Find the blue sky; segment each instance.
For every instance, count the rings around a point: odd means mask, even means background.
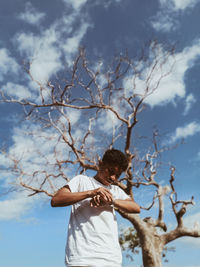
[[[159,175],[160,182],[166,184],[170,174],[169,168],[170,162],[176,166],[176,187],[180,198],[189,199],[193,195],[197,204],[193,207],[189,207],[185,220],[185,224],[192,227],[196,223],[200,222],[200,202],[199,193],[200,153],[199,140],[200,130],[199,107],[200,92],[199,88],[200,80],[199,74],[200,64],[200,33],[199,28],[200,0],[194,0],[133,0],[66,0],[42,1],[8,0],[0,2],[0,84],[1,90],[18,99],[37,97],[33,83],[27,76],[23,70],[23,60],[31,61],[31,72],[34,78],[41,82],[50,78],[54,74],[63,71],[66,64],[70,64],[80,45],[86,47],[88,57],[91,61],[102,58],[105,62],[111,60],[115,55],[128,50],[129,57],[135,57],[140,54],[141,48],[151,40],[156,40],[159,45],[161,54],[165,52],[165,47],[175,47],[174,55],[164,67],[164,71],[168,70],[170,63],[174,60],[173,70],[161,83],[157,92],[146,99],[147,110],[140,115],[140,120],[136,129],[137,133],[149,136],[155,126],[160,130],[160,143],[172,145],[184,138],[184,144],[173,150],[166,153],[163,160],[168,163],[165,168],[161,169]],[[7,171],[8,161],[2,153],[0,159],[1,165],[0,188],[0,246],[2,267],[18,266],[23,267],[27,266],[50,267],[57,266],[64,267],[64,251],[69,210],[64,208],[52,209],[49,204],[49,198],[43,196],[27,197],[27,191],[16,191],[4,194],[14,181],[12,175]],[[35,130],[38,126],[22,120],[20,107],[15,105],[1,104],[0,109],[1,114],[0,119],[1,123],[0,136],[1,146],[6,148],[14,154],[25,156],[26,160],[24,167],[32,169],[38,163],[33,148],[41,148],[40,140],[23,136],[27,129]],[[198,256],[200,245],[200,240],[189,238],[183,238],[173,243],[176,247],[176,253],[169,252],[168,256],[169,262],[163,265],[167,267],[200,267]],[[144,204],[148,203],[145,191],[135,191],[135,197],[138,203]],[[124,257],[124,267],[141,265],[141,254],[131,263]],[[73,111],[70,118],[76,123],[79,119],[79,115]],[[142,212],[140,216],[155,215],[155,209],[149,212]],[[129,89],[131,81],[128,76],[123,84]],[[118,217],[120,227],[128,223]],[[170,227],[173,227],[174,220],[171,216],[168,220]],[[41,146],[44,153],[49,153],[48,146]],[[138,88],[142,86],[142,80],[138,80]],[[166,211],[171,209],[166,201]],[[142,150],[144,144],[136,144]],[[105,123],[105,128],[109,129],[109,125]],[[155,74],[154,81],[159,77]],[[32,165],[27,164],[31,159]]]

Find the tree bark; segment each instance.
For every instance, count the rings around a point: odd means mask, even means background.
[[[139,238],[142,251],[143,265],[143,267],[162,267],[162,253],[165,243],[165,238],[157,233],[157,231],[153,221],[152,218],[146,218],[143,220],[137,215],[133,214],[129,214],[119,211],[120,214],[131,222],[136,230]]]
[[[161,241],[159,236],[151,235],[153,234],[146,233],[144,237],[141,241],[142,245],[142,250],[143,266],[146,267],[162,267],[162,258],[161,256],[163,248],[163,245]]]

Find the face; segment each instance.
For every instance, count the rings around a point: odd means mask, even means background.
[[[122,172],[122,171],[119,166],[113,165],[103,164],[102,161],[99,165],[99,170],[96,176],[97,180],[103,184],[107,186],[111,184],[112,184],[117,181],[117,180],[120,176]]]

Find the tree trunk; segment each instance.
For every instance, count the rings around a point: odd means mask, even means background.
[[[162,253],[164,246],[164,242],[161,236],[158,235],[156,230],[155,228],[150,226],[143,231],[142,235],[139,236],[141,244],[142,249],[143,265],[145,267],[162,267]]]
[[[152,244],[152,240],[149,240],[145,246],[143,247],[142,248],[143,266],[146,267],[162,267],[161,254],[160,250],[159,248],[154,246],[154,244]]]
[[[143,267],[162,267],[162,253],[165,243],[165,238],[163,238],[163,236],[158,234],[153,222],[151,218],[146,218],[145,220],[141,220],[139,216],[134,214],[127,214],[120,212],[121,215],[132,223],[137,232],[141,247],[142,251],[143,265]]]

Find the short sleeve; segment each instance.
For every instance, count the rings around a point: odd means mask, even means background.
[[[113,195],[114,199],[119,199],[123,200],[128,199],[131,197],[125,193],[122,189],[117,186],[114,186],[114,188],[113,192],[114,190]]]
[[[72,193],[73,192],[79,192],[80,190],[81,179],[81,175],[77,175],[79,176],[76,176],[70,180],[67,184],[69,187]]]

